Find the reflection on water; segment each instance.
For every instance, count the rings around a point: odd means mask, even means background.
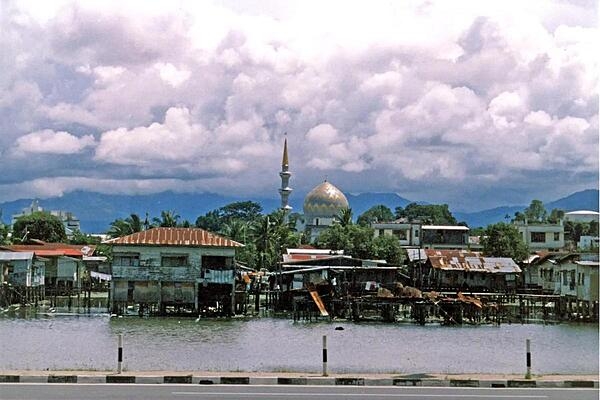
[[[83,369],[110,370],[116,368],[117,349],[117,334],[124,334],[124,368],[131,370],[179,370],[284,371],[317,372],[321,370],[321,335],[328,335],[328,364],[331,372],[445,373],[522,373],[525,369],[525,339],[532,338],[532,369],[534,373],[598,373],[598,325],[518,325],[449,327],[370,323],[359,324],[346,322],[294,323],[288,320],[267,318],[202,320],[163,318],[110,318],[106,316],[58,316],[23,319],[17,318],[0,318],[0,369]]]

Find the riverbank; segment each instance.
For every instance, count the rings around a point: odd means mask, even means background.
[[[124,371],[120,374],[113,371],[76,370],[4,370],[0,372],[0,383],[78,383],[97,384],[108,383],[153,384],[228,384],[251,385],[342,385],[365,386],[410,386],[453,387],[512,387],[599,388],[599,375],[567,375],[559,374],[535,375],[530,379],[524,379],[524,375],[510,374],[381,374],[366,373],[362,374],[331,374],[327,376],[317,373],[271,372],[245,372],[239,371],[229,372],[207,371]]]

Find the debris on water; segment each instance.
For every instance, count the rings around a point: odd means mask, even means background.
[[[334,330],[344,330],[344,328],[340,326],[338,326],[334,328],[336,329]]]

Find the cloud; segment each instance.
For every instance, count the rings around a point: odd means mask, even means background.
[[[128,191],[126,182],[136,182],[131,191],[176,189],[183,181],[187,188],[250,195],[276,193],[284,131],[288,136],[294,193],[303,193],[326,176],[347,191],[392,191],[432,202],[441,201],[463,206],[478,198],[492,206],[503,200],[515,204],[524,196],[538,196],[598,185],[598,122],[597,3],[543,0],[534,4],[515,0],[498,3],[466,1],[376,2],[369,4],[311,0],[256,5],[216,2],[181,2],[175,7],[167,2],[51,2],[38,7],[34,2],[10,2],[0,18],[4,28],[0,43],[10,57],[0,60],[0,155],[36,153],[47,168],[19,168],[10,157],[0,157],[0,165],[22,194],[51,192],[51,176],[70,177],[61,190],[98,187],[72,175],[94,173],[93,179]]]
[[[63,131],[55,132],[51,130],[44,130],[33,132],[18,138],[16,144],[15,152],[23,154],[32,153],[61,154],[73,154],[78,153],[87,147],[91,147],[95,145],[95,141],[93,135],[87,135],[78,137]]]

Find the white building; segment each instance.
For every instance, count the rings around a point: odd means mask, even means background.
[[[524,241],[532,252],[543,250],[552,251],[557,251],[565,247],[564,231],[564,227],[562,223],[556,224],[532,223],[522,222],[515,222],[515,224]]]
[[[582,222],[587,223],[595,221],[595,222],[599,222],[600,218],[600,213],[595,211],[583,210],[574,211],[565,213],[564,218],[565,220],[575,222]]]

